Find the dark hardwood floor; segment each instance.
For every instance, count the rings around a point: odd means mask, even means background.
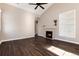
[[[47,46],[50,44],[47,44],[45,39],[39,37],[39,40],[36,40],[33,38],[24,39],[11,41],[3,42],[0,46],[0,55],[3,56],[50,56],[54,55],[55,57],[55,54],[50,52],[44,48],[43,47],[43,46]],[[41,39],[41,40],[40,41],[40,39]],[[42,41],[42,39],[43,39],[43,40]]]
[[[77,45],[70,43],[60,41],[56,40],[49,40],[42,37],[38,37],[38,40],[37,37],[35,41],[35,38],[30,38],[26,39],[16,40],[4,42],[0,45],[0,56],[58,56],[56,54],[51,52],[44,47],[56,46],[57,47],[65,50],[76,54],[79,55],[79,45]]]

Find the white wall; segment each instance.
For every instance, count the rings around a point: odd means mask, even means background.
[[[27,11],[22,10],[18,8],[5,4],[0,4],[0,7],[2,11],[2,20],[1,18],[2,22],[1,28],[2,26],[1,30],[3,31],[0,33],[1,34],[0,37],[0,41],[9,40],[14,40],[20,38],[18,39],[25,38],[34,37],[35,31],[34,33],[35,29],[35,26],[34,28],[35,24],[34,21],[35,23],[35,15],[34,14]]]
[[[43,25],[48,25],[45,27],[53,28],[55,29],[51,29],[54,30],[55,34],[54,32],[54,38],[58,38],[56,39],[66,41],[79,44],[79,4],[73,3],[67,4],[69,3],[59,3],[61,4],[58,3],[53,5],[45,12],[45,13],[41,15],[39,22],[39,28],[38,32],[39,30],[38,34],[41,36],[44,36],[45,38],[45,28],[44,30]],[[76,11],[76,38],[74,39],[72,39],[64,37],[60,37],[58,34],[58,28],[59,30],[58,26],[59,28],[58,24],[57,27],[54,26],[54,24],[53,20],[55,19],[59,20],[59,14],[66,11],[72,10],[75,9]],[[55,28],[54,28],[54,27],[55,27]]]
[[[0,33],[1,31],[1,8],[0,10]]]

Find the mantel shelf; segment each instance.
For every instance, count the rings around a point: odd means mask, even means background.
[[[56,27],[51,28],[49,27],[44,27],[44,29],[55,29]]]

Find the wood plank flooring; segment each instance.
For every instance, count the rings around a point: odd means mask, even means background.
[[[49,40],[42,37],[38,37],[38,40],[37,37],[35,41],[35,38],[30,38],[26,39],[16,40],[4,42],[0,45],[0,56],[57,56],[57,54],[51,52],[46,49],[45,47],[56,46],[57,47],[65,50],[76,54],[79,55],[79,45],[77,45],[70,43],[60,41],[56,40]]]
[[[54,55],[55,57],[56,54],[50,52],[44,48],[42,47],[46,45],[46,44],[43,39],[42,41],[40,40],[36,41],[34,38],[30,38],[28,39],[24,39],[11,41],[3,42],[0,46],[0,56],[50,56]],[[47,45],[49,45],[48,43]],[[38,44],[38,42],[39,42],[39,43]]]

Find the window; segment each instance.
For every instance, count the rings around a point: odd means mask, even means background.
[[[75,10],[72,10],[59,14],[59,35],[62,36],[70,38],[75,38],[75,19],[76,21],[75,17],[76,15],[75,14]]]

